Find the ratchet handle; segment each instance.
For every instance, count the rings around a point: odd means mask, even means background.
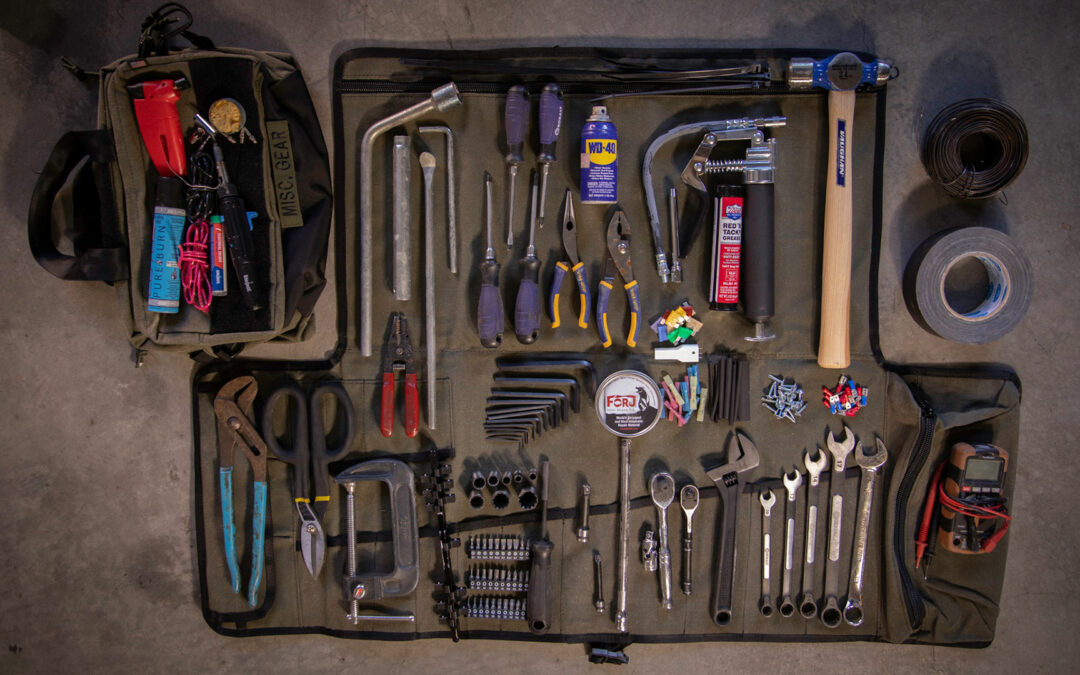
[[[553,549],[553,543],[546,539],[534,541],[531,546],[532,559],[526,601],[526,617],[529,630],[535,634],[546,634],[551,626],[552,600],[551,569],[551,556]]]
[[[538,280],[540,261],[535,257],[521,259],[522,277],[518,290],[515,308],[515,333],[518,341],[524,344],[530,344],[536,341],[539,335],[541,311],[540,290]]]
[[[599,284],[596,306],[596,320],[602,347],[607,348],[612,345],[612,340],[608,326],[607,311],[608,304],[613,286],[611,282],[606,279],[602,279]]]
[[[529,97],[527,89],[521,85],[514,85],[509,90],[507,94],[504,120],[506,133],[507,145],[506,161],[512,163],[519,163],[523,161],[522,153],[527,129],[529,113]]]
[[[774,315],[774,184],[745,184],[745,211],[742,238],[742,268],[741,272],[743,312],[747,319],[754,322],[766,321]]]
[[[555,161],[555,146],[560,132],[563,109],[562,93],[557,84],[546,84],[542,90],[539,107],[540,139],[540,153],[538,158],[541,163],[550,163]]]
[[[692,533],[684,533],[682,541],[683,547],[681,584],[682,592],[686,595],[691,595],[692,591],[692,561],[693,539]]]
[[[504,326],[504,315],[502,301],[498,287],[499,264],[494,261],[485,261],[480,265],[481,277],[481,285],[477,316],[477,323],[480,340],[482,345],[488,348],[497,348],[501,343]]]

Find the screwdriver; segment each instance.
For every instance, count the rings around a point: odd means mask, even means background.
[[[530,545],[531,551],[531,565],[526,602],[526,617],[529,629],[533,634],[544,634],[551,628],[552,594],[550,569],[553,544],[548,537],[547,524],[549,471],[549,461],[543,461],[541,468],[541,499],[542,503],[540,529],[542,538],[533,540]]]
[[[496,260],[492,240],[492,177],[486,170],[484,176],[485,183],[487,246],[484,261],[480,264],[481,285],[477,316],[477,325],[481,343],[484,347],[495,348],[501,344],[504,321],[502,301],[498,287],[499,265]]]
[[[537,177],[535,172],[532,177],[531,204],[531,213],[529,233],[529,241],[525,256],[520,261],[522,270],[515,308],[515,334],[521,344],[531,344],[537,340],[540,324],[540,290],[538,281],[540,262],[536,255],[535,242],[535,233],[537,217],[537,196],[538,188]]]
[[[542,230],[544,223],[546,189],[551,164],[556,161],[555,154],[556,142],[560,133],[563,110],[562,92],[556,84],[548,84],[543,87],[540,99],[539,114],[540,136],[540,153],[538,157],[542,170],[538,224]]]
[[[508,251],[513,248],[513,216],[516,178],[519,166],[523,161],[523,148],[527,130],[529,111],[529,96],[525,87],[521,85],[513,85],[507,93],[505,112],[505,126],[507,145],[507,153],[505,157],[509,172],[509,183],[507,201],[506,243]]]

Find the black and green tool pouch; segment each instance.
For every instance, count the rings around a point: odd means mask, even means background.
[[[30,248],[39,265],[63,280],[103,281],[115,287],[135,350],[157,349],[228,356],[249,343],[271,340],[301,341],[313,332],[312,312],[325,283],[324,273],[332,210],[332,196],[328,156],[319,123],[302,74],[291,54],[217,47],[207,39],[185,31],[183,35],[197,46],[176,51],[165,48],[120,59],[103,67],[97,75],[99,94],[97,129],[67,132],[54,147],[35,186],[28,217]],[[224,97],[238,102],[246,112],[247,142],[220,142],[228,172],[250,214],[252,242],[263,300],[261,309],[249,310],[242,301],[235,278],[229,279],[229,294],[215,297],[206,314],[182,301],[176,314],[148,311],[156,174],[136,121],[129,85],[165,78],[186,82],[176,106],[185,135],[191,132],[195,112],[205,115],[211,103]],[[63,251],[57,243],[68,240]]]
[[[721,629],[712,620],[719,500],[705,470],[719,464],[731,426],[724,422],[662,423],[632,443],[628,634],[616,631],[618,440],[601,428],[583,387],[580,412],[521,448],[484,439],[481,404],[491,390],[496,356],[551,351],[586,353],[600,378],[622,368],[639,368],[656,379],[683,366],[654,360],[645,326],[634,349],[626,348],[622,296],[613,300],[610,319],[616,345],[602,349],[592,316],[583,330],[571,319],[555,330],[546,321],[536,344],[520,346],[508,332],[499,350],[482,349],[476,335],[477,266],[485,253],[483,173],[496,176],[495,237],[504,239],[506,188],[502,120],[506,90],[525,83],[535,99],[544,83],[557,80],[564,93],[563,139],[548,189],[547,227],[536,234],[545,290],[561,253],[558,224],[564,189],[577,193],[578,133],[596,98],[655,86],[648,77],[629,82],[611,73],[717,68],[737,62],[827,55],[811,51],[504,50],[469,52],[363,49],[345,53],[336,64],[333,100],[338,225],[335,236],[340,347],[332,360],[306,363],[236,362],[202,367],[193,378],[195,504],[201,603],[205,619],[217,632],[237,636],[314,633],[361,639],[472,638],[579,642],[593,645],[598,660],[633,642],[873,640],[978,646],[992,641],[1009,538],[992,553],[972,557],[939,552],[930,566],[916,569],[913,543],[930,477],[955,441],[992,442],[1011,452],[1010,477],[1018,461],[1019,381],[1008,369],[988,366],[922,368],[889,364],[877,346],[877,267],[892,254],[880,251],[886,102],[884,85],[858,92],[853,133],[854,230],[850,367],[842,371],[870,390],[869,404],[854,417],[834,416],[815,400],[818,386],[833,386],[840,371],[818,368],[816,357],[828,112],[825,92],[796,93],[744,87],[602,99],[619,133],[619,202],[633,228],[632,252],[645,320],[684,299],[700,310],[702,353],[719,344],[747,353],[753,406],[749,421],[736,424],[760,449],[761,465],[740,478],[732,622]],[[329,467],[332,475],[368,458],[397,457],[409,463],[417,477],[420,583],[413,594],[379,603],[372,611],[415,614],[415,623],[350,623],[341,580],[346,558],[344,491],[337,487],[322,522],[327,535],[326,565],[314,580],[302,562],[288,465],[270,458],[265,590],[256,608],[232,591],[224,560],[213,398],[226,380],[251,373],[265,392],[286,374],[307,383],[340,380],[356,408],[359,430],[347,456]],[[758,115],[785,115],[787,126],[776,129],[776,340],[754,343],[743,341],[754,329],[738,315],[706,311],[707,234],[702,235],[683,263],[685,282],[665,287],[656,276],[640,173],[645,148],[655,136],[681,123]],[[408,316],[421,372],[423,298],[395,303],[389,291],[390,133],[376,149],[375,216],[373,356],[362,357],[358,345],[358,145],[371,123],[416,103],[452,79],[461,93],[462,106],[420,120],[421,124],[447,124],[455,133],[460,260],[458,277],[447,270],[444,183],[436,182],[437,260],[438,428],[407,439],[398,425],[388,439],[379,434],[380,358],[387,315],[396,310]],[[759,613],[762,550],[759,490],[770,487],[778,498],[773,516],[773,597],[780,594],[784,489],[779,477],[846,425],[868,446],[879,436],[890,452],[873,503],[864,586],[865,621],[828,629],[818,620]],[[533,635],[524,621],[466,617],[458,605],[480,591],[447,592],[440,539],[458,539],[449,556],[456,585],[464,588],[471,569],[485,565],[466,556],[470,537],[489,535],[539,536],[538,511],[470,509],[466,495],[484,457],[518,468],[551,461],[549,529],[554,546],[552,628],[545,636]],[[642,531],[657,525],[647,479],[666,469],[680,484],[696,483],[702,500],[694,520],[694,592],[683,596],[678,588],[683,517],[676,503],[668,512],[675,586],[673,610],[661,609],[657,576],[638,559]],[[384,572],[393,569],[392,530],[385,490],[358,488],[356,518],[360,568]],[[810,403],[797,424],[775,417],[755,402],[772,374],[802,383]],[[595,290],[604,251],[605,207],[576,205],[578,245]],[[859,488],[858,471],[850,461],[844,486],[844,530],[840,545],[841,597],[846,593]],[[668,146],[655,160],[656,183],[674,186],[699,137]],[[510,253],[498,242],[504,303],[511,318],[525,215],[514,221],[517,248]],[[588,544],[576,540],[581,482],[593,488]],[[603,557],[604,614],[594,609],[594,550]],[[801,559],[806,487],[798,497],[796,563]],[[241,504],[251,492],[241,464],[233,497]],[[827,522],[821,515],[816,550],[825,559]],[[522,214],[528,180],[519,175],[517,213]],[[530,130],[524,167],[535,160],[535,130]],[[448,482],[424,480],[442,465],[448,466]],[[414,245],[414,278],[419,278],[421,248]],[[802,564],[795,564],[792,587],[800,589]],[[422,213],[419,191],[412,191],[413,213]],[[821,605],[823,565],[814,586]],[[438,511],[445,510],[447,529],[440,533]],[[441,139],[429,148],[443,162]]]

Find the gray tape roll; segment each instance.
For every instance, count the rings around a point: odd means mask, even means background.
[[[943,338],[962,343],[979,344],[994,341],[1009,333],[1022,319],[1030,305],[1032,281],[1030,264],[1016,244],[1003,232],[983,227],[967,227],[948,231],[931,237],[919,247],[909,264],[905,280],[905,297],[912,315],[924,328]],[[946,297],[946,278],[959,264],[966,264],[973,260],[978,261],[985,268],[987,292],[985,298],[974,308],[957,310],[950,305]]]

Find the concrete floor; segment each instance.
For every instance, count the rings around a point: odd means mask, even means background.
[[[1080,227],[1076,184],[1077,134],[1071,122],[1080,100],[1074,86],[1079,8],[1071,2],[931,2],[579,3],[387,2],[259,3],[188,1],[199,30],[223,44],[291,51],[304,69],[325,130],[329,136],[331,61],[347,47],[368,44],[456,47],[512,45],[822,46],[865,50],[895,59],[902,76],[890,85],[884,216],[886,229],[881,296],[884,353],[898,361],[1000,361],[1016,367],[1025,384],[1021,438],[1025,458],[1018,474],[1009,565],[996,640],[990,649],[974,650],[865,644],[819,645],[739,644],[631,647],[633,670],[690,671],[705,662],[736,670],[865,669],[867,661],[887,671],[993,671],[1056,672],[1072,669],[1080,656],[1080,587],[1070,566],[1080,551],[1080,531],[1066,524],[1080,471],[1071,453],[1077,438],[1075,379],[1066,374],[1080,358],[1080,336],[1071,315],[1080,301]],[[188,388],[189,362],[180,357],[152,356],[140,371],[133,368],[113,293],[103,285],[61,283],[37,267],[28,251],[24,222],[36,172],[63,131],[93,126],[96,96],[60,68],[62,54],[90,70],[134,49],[141,19],[157,2],[41,1],[0,7],[0,144],[0,288],[4,289],[0,345],[6,355],[0,374],[0,409],[7,411],[0,486],[0,512],[7,513],[9,538],[0,553],[0,670],[126,671],[255,669],[333,671],[360,666],[373,672],[422,671],[478,665],[544,673],[585,664],[581,647],[483,642],[358,643],[319,637],[226,639],[207,629],[198,610],[193,560]],[[925,334],[905,313],[896,282],[908,255],[929,230],[976,221],[1006,230],[1023,246],[1034,266],[1037,285],[1031,308],[1022,326],[997,343],[979,347],[955,345]],[[928,185],[917,157],[914,124],[951,100],[978,95],[995,95],[1014,105],[1027,120],[1032,149],[1028,166],[1002,203],[956,205]],[[333,343],[330,293],[318,312],[327,319],[316,341],[274,355],[319,356]]]

